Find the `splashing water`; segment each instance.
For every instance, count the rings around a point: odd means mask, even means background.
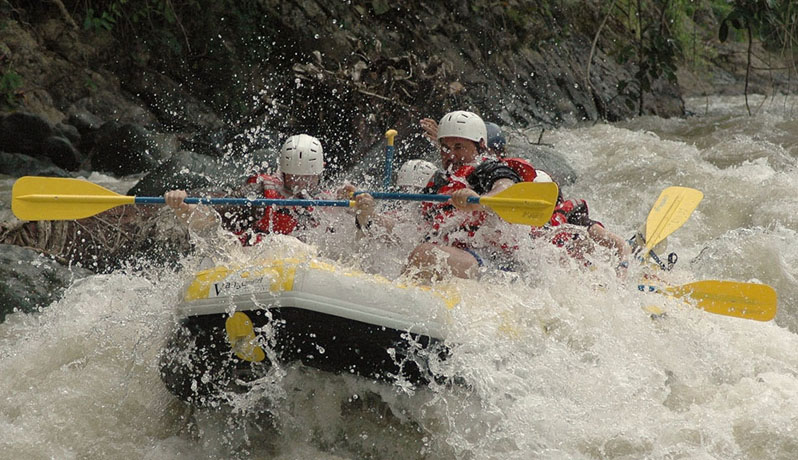
[[[417,389],[401,381],[394,385],[374,383],[349,375],[332,375],[299,366],[285,366],[255,384],[249,394],[230,396],[230,408],[192,410],[167,393],[157,374],[158,355],[174,320],[172,310],[183,287],[200,265],[199,254],[183,260],[183,270],[124,271],[91,277],[71,285],[62,299],[35,315],[13,314],[0,326],[0,428],[0,458],[388,458],[720,458],[792,458],[798,445],[798,362],[796,258],[796,162],[798,127],[791,118],[793,101],[763,103],[756,117],[745,116],[740,97],[686,101],[697,117],[667,120],[653,117],[551,132],[547,137],[578,172],[578,181],[563,190],[565,196],[588,200],[592,216],[623,237],[636,232],[662,189],[673,184],[703,190],[705,198],[687,223],[668,238],[668,250],[680,254],[673,276],[678,283],[709,279],[767,283],[779,292],[779,312],[774,322],[764,323],[709,314],[673,299],[634,290],[639,269],[632,267],[627,280],[619,280],[607,261],[611,255],[597,251],[592,271],[560,256],[556,248],[523,241],[518,249],[528,268],[520,274],[485,273],[481,280],[456,282],[462,302],[448,313],[445,333],[454,350],[446,361],[429,359],[436,373],[457,379]],[[398,273],[412,239],[391,247],[355,242],[350,217],[340,217],[336,234],[315,235],[313,251],[374,271]],[[299,247],[264,247],[248,252],[216,238],[199,244],[199,253],[211,254],[218,263],[240,262],[266,255],[286,257]],[[652,304],[665,308],[666,317],[653,319],[640,308]]]

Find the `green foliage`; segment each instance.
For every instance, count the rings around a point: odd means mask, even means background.
[[[124,28],[129,32],[138,25],[147,24],[152,27],[157,27],[161,25],[174,25],[179,21],[174,4],[178,3],[182,5],[189,4],[196,4],[195,0],[183,1],[173,0],[88,0],[85,12],[84,29],[97,32],[103,30],[110,31],[116,26],[124,24]]]
[[[683,44],[677,37],[678,27],[685,12],[684,4],[678,0],[622,0],[617,3],[617,10],[610,13],[616,14],[620,23],[626,26],[628,35],[623,43],[614,53],[616,59],[620,64],[633,63],[636,67],[632,81],[621,81],[618,86],[619,95],[625,96],[625,103],[631,108],[637,103],[638,113],[642,114],[644,94],[651,92],[654,82],[662,78],[675,83],[678,59],[681,55]]]
[[[0,97],[4,106],[12,108],[16,107],[18,98],[19,97],[18,90],[23,86],[23,78],[13,70],[7,70],[0,77]]]
[[[93,8],[88,8],[84,19],[83,26],[84,30],[89,30],[95,32],[102,30],[110,31],[116,22],[116,20],[112,15],[105,11],[101,15],[97,16]]]
[[[794,26],[798,20],[798,4],[793,0],[736,0],[729,8],[722,20],[718,32],[718,37],[721,42],[728,40],[730,34],[733,29],[750,31],[752,37],[758,37],[766,47],[771,49],[790,48],[798,41],[798,31]]]
[[[381,15],[386,13],[390,11],[391,7],[387,0],[372,0],[372,7],[376,15]]]
[[[727,17],[734,7],[732,3],[728,1],[724,0],[716,1],[710,1],[712,11],[716,19],[720,22],[723,18]]]
[[[84,78],[84,86],[91,92],[95,92],[98,88],[98,86],[94,80],[89,77]]]

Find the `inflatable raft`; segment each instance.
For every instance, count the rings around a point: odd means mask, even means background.
[[[348,269],[314,258],[269,260],[245,267],[218,267],[197,273],[184,292],[182,300],[177,307],[177,327],[169,338],[160,362],[161,377],[169,390],[182,399],[200,405],[209,403],[226,391],[247,391],[247,383],[265,375],[273,365],[284,365],[296,362],[328,372],[354,374],[373,380],[391,382],[402,379],[418,385],[436,379],[427,365],[429,358],[444,359],[448,351],[443,343],[449,310],[460,301],[456,294],[419,286],[397,284],[385,278]]]

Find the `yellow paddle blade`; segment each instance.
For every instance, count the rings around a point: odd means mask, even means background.
[[[265,354],[262,348],[258,345],[251,319],[244,312],[236,312],[225,321],[225,328],[230,345],[237,357],[243,360],[251,362],[259,362],[265,360]]]
[[[649,213],[646,224],[646,254],[656,245],[685,223],[703,198],[703,192],[690,188],[673,186],[667,188],[662,192]]]
[[[707,280],[666,288],[665,292],[677,298],[688,296],[696,302],[696,306],[712,313],[761,321],[769,321],[775,317],[777,310],[777,292],[768,285],[727,281]]]
[[[12,189],[12,210],[16,217],[22,220],[34,221],[43,220],[69,220],[86,218],[122,204],[133,204],[136,198],[132,196],[124,196],[87,181],[78,179],[26,176],[16,180]]]
[[[552,182],[542,183],[520,182],[493,196],[480,198],[479,203],[492,209],[498,215],[508,222],[533,226],[543,226],[549,221],[556,205],[558,194],[558,186]]]

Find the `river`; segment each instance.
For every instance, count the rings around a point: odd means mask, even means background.
[[[564,188],[565,197],[585,198],[594,217],[625,238],[635,233],[664,187],[676,185],[700,189],[705,197],[687,223],[668,238],[668,250],[680,256],[671,276],[680,282],[716,279],[769,284],[780,294],[777,319],[766,323],[711,314],[666,297],[635,290],[639,267],[631,267],[628,279],[618,279],[612,267],[602,265],[600,250],[593,270],[556,259],[553,250],[522,243],[519,250],[533,268],[519,276],[492,274],[486,282],[464,281],[457,283],[463,303],[452,311],[449,339],[458,346],[441,371],[462,377],[469,385],[416,388],[375,384],[350,376],[327,375],[299,367],[286,368],[278,380],[259,386],[256,394],[231,399],[233,409],[193,410],[177,401],[163,386],[157,372],[158,354],[173,320],[172,310],[191,270],[148,269],[93,276],[73,284],[61,300],[35,314],[12,313],[0,327],[0,458],[291,459],[427,458],[504,459],[672,459],[792,459],[798,449],[798,288],[796,276],[798,229],[798,119],[795,98],[751,96],[755,116],[747,116],[742,96],[687,100],[690,117],[674,119],[644,117],[624,122],[547,131],[542,141],[556,145],[579,174],[577,182]],[[652,304],[668,310],[664,318],[653,319],[640,308]],[[3,177],[1,193],[6,204],[11,181]]]

